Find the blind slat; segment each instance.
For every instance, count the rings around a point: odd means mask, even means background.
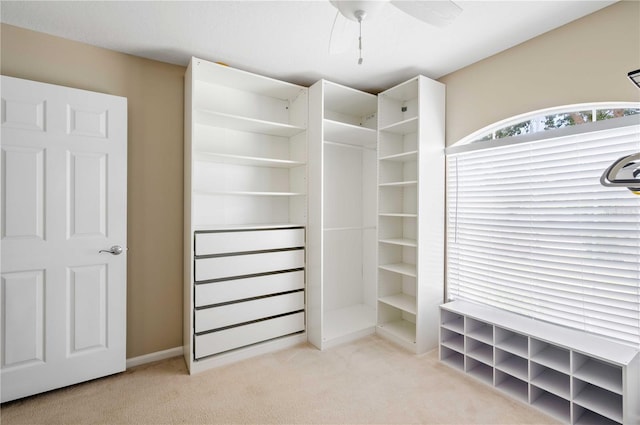
[[[594,333],[640,347],[640,198],[623,188],[609,188],[599,185],[600,174],[617,158],[640,150],[640,124],[564,138],[550,139],[447,155],[447,291],[449,299],[465,299],[491,305],[535,318]]]

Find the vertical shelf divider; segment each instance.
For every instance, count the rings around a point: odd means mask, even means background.
[[[438,306],[443,302],[444,282],[444,223],[444,203],[444,120],[445,86],[421,75],[378,94],[378,308],[377,333],[415,353],[423,353],[438,346]],[[459,365],[461,353],[447,348],[451,363]]]
[[[440,306],[439,357],[443,363],[542,411],[564,423],[619,425],[640,423],[640,354],[637,349],[590,334],[535,320],[499,309],[463,301],[457,300]]]

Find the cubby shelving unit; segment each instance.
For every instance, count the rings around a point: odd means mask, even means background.
[[[233,360],[243,358],[306,340],[305,327],[305,235],[307,223],[307,144],[308,88],[254,74],[193,57],[185,75],[185,132],[184,171],[185,199],[184,222],[184,357],[191,373]]]
[[[640,423],[640,355],[637,349],[590,334],[535,320],[494,308],[458,300],[442,305],[440,313],[440,361],[479,380],[568,424],[605,424],[630,425]]]
[[[376,184],[377,96],[324,80],[321,80],[309,88],[309,192],[308,275],[308,339],[317,348],[324,349],[375,332],[376,282]]]
[[[438,306],[443,302],[444,282],[444,101],[444,85],[423,76],[419,76],[378,94],[378,304],[377,333],[419,354],[437,346],[438,325]]]

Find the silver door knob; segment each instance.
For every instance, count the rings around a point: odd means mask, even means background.
[[[123,248],[122,247],[118,245],[114,245],[108,250],[100,250],[99,253],[105,252],[114,255],[119,255],[123,252]]]

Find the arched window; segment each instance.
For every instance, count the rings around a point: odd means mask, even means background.
[[[605,336],[640,348],[640,197],[621,187],[605,187],[600,184],[601,173],[616,159],[640,151],[640,103],[586,105],[549,109],[502,121],[469,136],[447,149],[447,298],[479,302],[535,318]]]
[[[640,108],[637,103],[629,102],[619,103],[603,103],[571,105],[546,109],[513,117],[491,125],[475,132],[456,143],[457,146],[486,141],[508,138],[516,136],[529,135],[545,131],[574,126],[593,122],[597,122],[627,116],[640,114]]]

